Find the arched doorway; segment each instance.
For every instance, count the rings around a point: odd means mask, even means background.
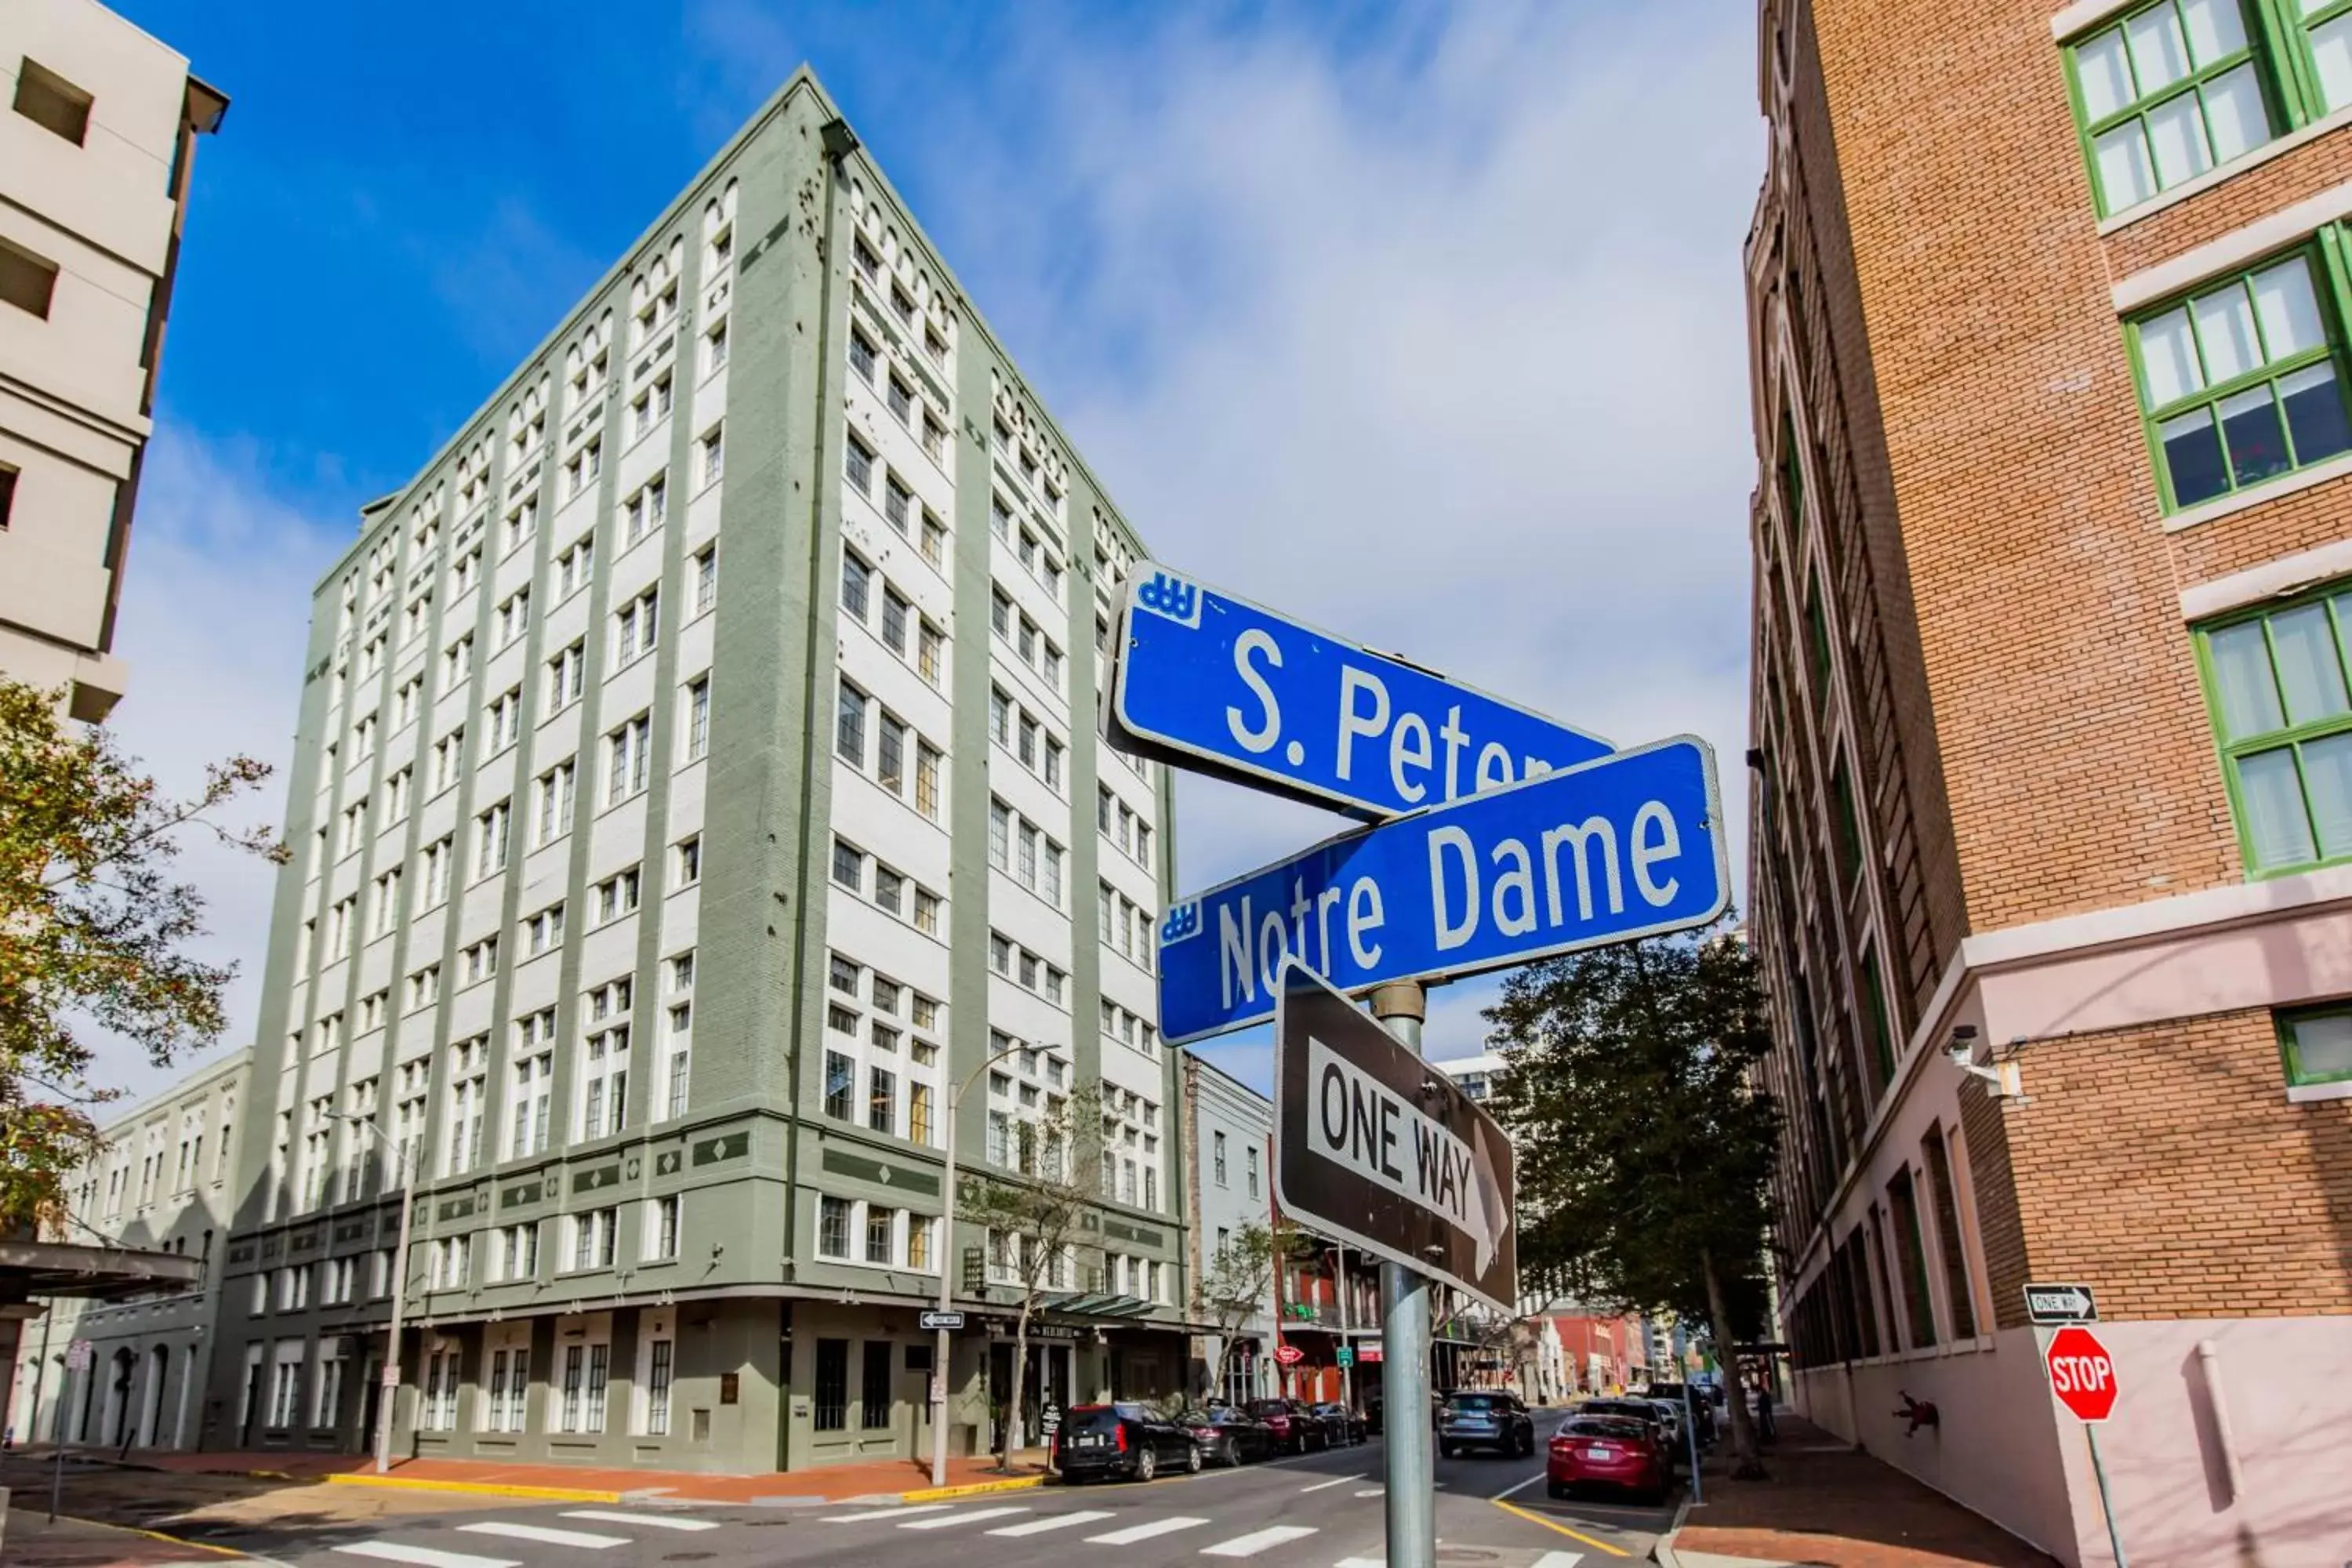
[[[126,1347],[115,1352],[107,1363],[108,1376],[100,1441],[109,1447],[121,1443],[129,1429],[135,1357],[131,1350]]]
[[[152,1347],[148,1359],[148,1385],[138,1443],[142,1447],[171,1446],[164,1441],[163,1416],[170,1359],[168,1347],[159,1344]]]

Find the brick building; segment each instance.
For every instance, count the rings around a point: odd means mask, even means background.
[[[2112,1560],[2083,1436],[2051,1401],[2021,1291],[2027,1279],[2084,1282],[2096,1291],[2123,1396],[2101,1439],[2125,1546],[2133,1563],[2340,1563],[2342,1500],[2301,1448],[2352,1424],[2352,435],[2345,395],[2352,285],[2352,16],[2319,0],[2105,0],[1958,7],[1897,0],[1764,0],[1758,83],[1770,133],[1769,170],[1747,249],[1756,448],[1751,889],[1778,1047],[1765,1074],[1790,1114],[1774,1204],[1798,1401],[1817,1418],[2073,1563]],[[1904,1392],[1938,1405],[1939,1426],[1906,1440],[1895,1415]]]

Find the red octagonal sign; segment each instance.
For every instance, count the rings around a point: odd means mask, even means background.
[[[2097,1337],[2088,1328],[2071,1326],[2061,1329],[2051,1341],[2045,1359],[2053,1392],[2075,1417],[2085,1422],[2101,1422],[2109,1418],[2119,1390],[2112,1359]]]

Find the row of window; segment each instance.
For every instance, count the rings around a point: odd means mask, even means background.
[[[934,938],[943,936],[943,897],[839,836],[834,839],[830,875],[835,885],[866,899],[886,911],[911,924],[917,931]]]
[[[854,550],[844,546],[840,603],[844,614],[866,629],[873,631],[894,655],[911,665],[925,682],[937,689],[944,684],[945,633]],[[878,627],[874,614],[878,604]]]
[[[927,455],[936,462],[946,462],[946,428],[933,414],[929,403],[919,403],[910,381],[893,366],[886,366],[885,358],[861,327],[852,325],[848,353],[851,369],[866,386],[881,395],[891,416],[910,433],[918,437]]]
[[[944,752],[922,736],[913,726],[844,676],[838,684],[835,743],[836,756],[934,823],[941,821]]]
[[[874,501],[877,479],[881,492],[880,506],[886,521],[898,533],[915,542],[926,563],[944,572],[948,542],[948,530],[929,506],[918,502],[912,490],[853,429],[845,441],[845,484],[851,492],[870,502]]]
[[[1000,686],[991,686],[990,726],[992,740],[1013,754],[1022,766],[1033,773],[1058,795],[1064,791],[1067,746],[1052,730],[1047,721],[1030,712]]]
[[[1000,799],[992,797],[989,828],[989,852],[992,864],[1058,910],[1064,907],[1066,849],[1056,839]]]

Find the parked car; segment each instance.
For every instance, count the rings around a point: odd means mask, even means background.
[[[1267,1425],[1237,1407],[1227,1405],[1210,1410],[1191,1409],[1177,1415],[1175,1423],[1190,1431],[1204,1461],[1232,1467],[1269,1458],[1276,1448],[1275,1437]]]
[[[1466,1391],[1449,1394],[1439,1419],[1438,1445],[1441,1455],[1448,1458],[1471,1448],[1486,1448],[1509,1456],[1532,1455],[1536,1446],[1532,1416],[1516,1395],[1497,1391]]]
[[[1370,1434],[1381,1434],[1384,1428],[1384,1394],[1376,1380],[1365,1394],[1364,1415],[1367,1430]],[[1431,1394],[1431,1423],[1433,1431],[1436,1429],[1444,1405],[1444,1396],[1433,1391]]]
[[[1246,1411],[1269,1427],[1277,1448],[1294,1455],[1329,1447],[1328,1432],[1320,1420],[1312,1415],[1302,1402],[1283,1398],[1266,1398],[1251,1402]]]
[[[1669,1401],[1686,1412],[1694,1424],[1698,1443],[1708,1446],[1715,1440],[1716,1426],[1713,1405],[1703,1394],[1685,1384],[1652,1382],[1643,1391],[1647,1397]]]
[[[1114,1476],[1149,1482],[1162,1469],[1172,1468],[1196,1474],[1202,1467],[1202,1452],[1190,1430],[1142,1404],[1124,1403],[1075,1405],[1066,1412],[1051,1452],[1052,1464],[1069,1483]]]
[[[1664,1403],[1630,1397],[1596,1398],[1579,1401],[1570,1411],[1571,1417],[1603,1417],[1630,1419],[1652,1428],[1666,1458],[1670,1468],[1681,1464],[1683,1452],[1671,1424],[1672,1407]]]
[[[1656,1427],[1637,1418],[1579,1415],[1564,1423],[1549,1445],[1546,1472],[1548,1494],[1554,1499],[1566,1498],[1580,1487],[1601,1486],[1632,1491],[1639,1500],[1651,1504],[1664,1502],[1672,1478]]]
[[[1311,1406],[1311,1413],[1324,1422],[1333,1446],[1351,1446],[1367,1440],[1368,1429],[1364,1417],[1342,1402],[1324,1402]]]

